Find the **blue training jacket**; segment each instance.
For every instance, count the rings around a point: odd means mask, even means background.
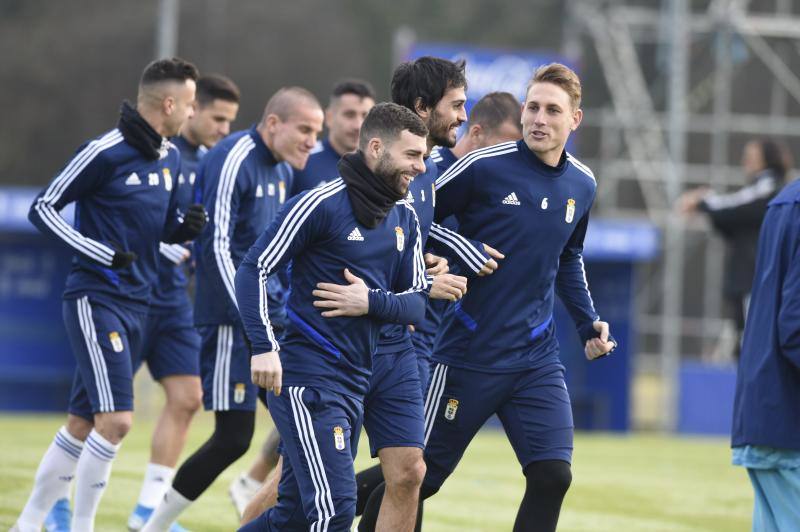
[[[254,126],[249,129],[233,133],[213,147],[201,161],[195,185],[195,200],[204,204],[209,216],[209,222],[194,244],[195,251],[197,284],[194,315],[196,325],[239,324],[234,282],[235,272],[248,250],[281,209],[291,185],[292,171],[286,162],[278,163]],[[282,284],[276,275],[270,281],[271,310],[277,326],[282,326],[285,296]]]
[[[236,274],[236,287],[242,321],[254,354],[279,350],[279,345],[269,322],[266,277],[292,260],[290,294],[287,306],[289,321],[280,348],[284,385],[313,385],[360,397],[366,393],[380,327],[383,322],[414,324],[423,318],[426,282],[418,224],[414,209],[404,201],[399,202],[375,228],[369,230],[355,219],[344,181],[338,179],[293,198],[251,248]],[[319,282],[345,284],[344,268],[365,281],[369,290],[369,316],[325,318],[313,304],[315,297],[311,294]]]
[[[596,189],[595,177],[587,167],[565,152],[556,168],[546,165],[520,140],[473,151],[462,158],[436,180],[437,200],[435,217],[437,222],[455,214],[461,234],[493,246],[506,255],[492,275],[472,279],[467,293],[446,319],[433,359],[444,364],[489,372],[510,372],[537,367],[558,360],[558,346],[553,325],[553,300],[556,291],[575,322],[582,342],[597,336],[591,325],[598,317],[589,293],[582,256],[583,242]]]
[[[170,143],[163,139],[160,160],[149,160],[122,138],[122,133],[116,128],[80,146],[75,155],[34,201],[29,212],[29,219],[39,230],[68,245],[75,253],[71,270],[67,277],[64,298],[78,298],[87,294],[110,305],[119,305],[140,312],[146,312],[158,273],[159,241],[168,241],[182,221],[178,208],[176,180],[181,172],[179,151]],[[111,270],[115,250],[134,252],[138,257],[129,267]],[[74,225],[70,225],[58,213],[70,202],[76,202]]]
[[[760,233],[754,279],[738,368],[732,430],[732,446],[754,445],[796,450],[800,450],[800,181],[794,181],[788,185],[769,203]]]

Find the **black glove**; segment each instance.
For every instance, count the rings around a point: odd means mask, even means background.
[[[199,235],[202,231],[207,221],[207,214],[203,205],[198,203],[199,204],[193,204],[188,207],[184,215],[184,221],[182,225],[186,227],[186,230],[193,233],[192,239],[193,238]]]
[[[183,223],[179,226],[175,232],[170,238],[170,243],[179,243],[189,241],[197,237],[202,231],[207,221],[207,214],[202,204],[192,204],[186,210],[183,217]]]
[[[129,251],[116,250],[112,260],[111,269],[120,269],[125,268],[129,266],[138,258],[136,254]]]

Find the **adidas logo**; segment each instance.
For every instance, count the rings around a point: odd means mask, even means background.
[[[347,240],[352,241],[364,241],[364,238],[357,227],[355,228],[354,228],[352,232],[348,235]]]
[[[134,172],[135,173],[130,174],[128,178],[126,179],[125,184],[130,186],[137,185],[141,185],[141,181],[138,175]]]
[[[521,205],[521,204],[517,197],[515,192],[513,192],[507,196],[502,200],[502,204],[511,205],[517,205],[517,206]]]
[[[260,198],[264,196],[264,194],[262,186],[259,184],[257,187],[255,196],[258,198]]]

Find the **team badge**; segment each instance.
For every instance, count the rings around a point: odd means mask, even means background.
[[[285,201],[286,195],[286,186],[284,181],[280,181],[278,185],[279,193],[279,201],[282,205]]]
[[[447,403],[444,415],[445,419],[452,421],[455,418],[459,403],[457,399],[450,398]]]
[[[344,432],[342,426],[335,426],[333,430],[334,437],[334,441],[335,449],[341,451],[345,449],[345,445]]]
[[[244,383],[236,383],[234,390],[234,396],[233,398],[235,403],[240,404],[244,402],[245,398],[246,389]]]
[[[163,169],[163,174],[165,186],[166,191],[171,191],[173,186],[173,183],[171,173],[168,167]]]
[[[400,227],[395,227],[396,239],[396,246],[398,251],[402,252],[404,248],[404,233],[402,228]]]
[[[571,198],[567,202],[565,221],[566,223],[570,223],[574,220],[575,206],[575,200]]]
[[[113,331],[109,333],[109,337],[113,350],[118,353],[124,351],[124,346],[120,335],[117,331]]]
[[[189,177],[189,181],[190,185],[194,185],[196,177],[196,173],[195,172],[191,172]]]

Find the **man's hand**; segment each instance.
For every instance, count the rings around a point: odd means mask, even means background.
[[[280,395],[282,386],[282,368],[278,352],[273,351],[251,356],[251,379],[254,384],[269,391],[273,389],[275,396]]]
[[[700,204],[712,191],[707,187],[698,187],[693,189],[686,191],[679,197],[675,207],[680,214],[687,215],[695,213],[697,211]]]
[[[447,273],[449,270],[448,262],[446,258],[437,256],[430,253],[423,254],[426,267],[426,272],[428,275],[435,276]]]
[[[369,309],[368,289],[363,280],[355,276],[345,268],[344,273],[345,280],[350,284],[342,285],[327,283],[317,283],[317,289],[311,293],[318,298],[313,304],[316,308],[330,309],[322,312],[322,316],[327,318],[345,316],[355,317],[366,315]]]
[[[588,360],[593,360],[607,354],[613,350],[615,346],[614,342],[608,341],[609,333],[609,324],[606,322],[597,320],[593,324],[594,330],[600,333],[599,338],[594,338],[587,341],[585,345],[585,355]]]
[[[123,251],[116,249],[112,260],[111,269],[120,269],[125,268],[131,265],[138,258],[135,252],[127,251]]]
[[[467,278],[465,277],[445,273],[447,274],[438,275],[434,277],[430,292],[429,297],[433,299],[439,299],[451,301],[456,301],[462,298],[467,293]]]
[[[483,245],[485,251],[491,258],[483,265],[482,269],[478,272],[478,276],[483,276],[492,274],[498,268],[498,264],[495,259],[504,259],[505,255],[499,251],[495,249],[484,243]]]

